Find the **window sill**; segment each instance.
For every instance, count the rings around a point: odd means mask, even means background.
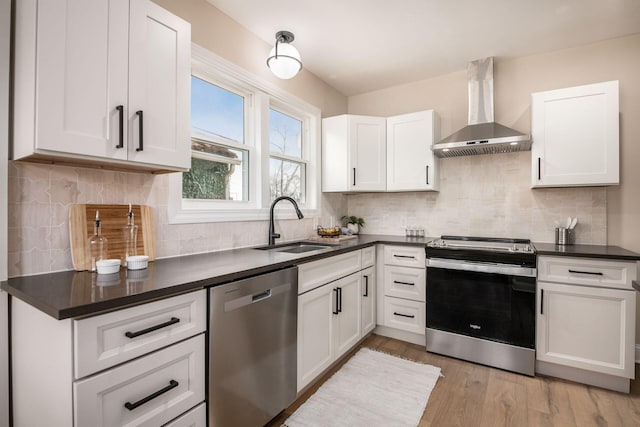
[[[222,222],[269,221],[269,208],[262,209],[214,210],[189,210],[179,209],[175,211],[169,210],[169,224],[209,223]],[[274,212],[274,217],[278,220],[289,220],[298,219],[293,208],[282,207],[284,208],[277,208]],[[313,218],[319,216],[321,210],[317,209],[301,209],[305,218]]]

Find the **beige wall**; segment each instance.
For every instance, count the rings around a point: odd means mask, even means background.
[[[192,26],[192,41],[205,48],[236,64],[261,78],[279,86],[290,93],[320,108],[324,117],[346,113],[347,105],[347,98],[304,68],[299,75],[290,80],[281,80],[273,76],[266,65],[266,59],[273,45],[265,42],[204,0],[152,0],[175,14],[190,22]],[[304,66],[304,52],[301,52],[302,58]]]
[[[498,122],[525,132],[530,133],[530,93],[609,80],[620,80],[620,99],[621,185],[606,188],[607,224],[607,243],[640,252],[640,169],[637,165],[640,154],[639,136],[640,130],[640,35],[633,35],[577,48],[503,61],[496,57],[495,70],[495,117]],[[386,116],[432,108],[439,112],[443,137],[466,125],[467,116],[466,71],[457,72],[435,78],[349,97],[348,113]],[[443,160],[441,171],[444,179],[455,175],[465,166],[465,162],[478,163],[482,161],[459,158]],[[522,185],[522,192],[539,195],[557,192],[553,189],[543,189],[531,190]],[[518,167],[529,168],[529,159],[523,157]],[[349,208],[354,200],[358,200],[358,196],[350,196]],[[491,156],[499,164],[502,155]],[[561,190],[571,194],[580,190]],[[549,233],[546,238],[542,240],[550,240]]]
[[[404,215],[424,224],[429,234],[436,235],[462,230],[462,234],[503,234],[517,233],[517,228],[511,221],[517,221],[523,236],[542,241],[551,241],[553,222],[557,217],[577,215],[582,223],[577,227],[578,239],[584,243],[609,243],[640,253],[640,91],[640,34],[580,47],[505,61],[495,58],[495,117],[498,122],[530,134],[530,93],[610,80],[620,80],[620,101],[621,185],[604,188],[557,189],[528,189],[530,153],[444,159],[441,163],[442,188],[440,194],[376,195],[369,199],[359,195],[348,197],[348,213],[363,216],[372,215],[372,227],[366,227],[365,232],[388,230],[400,231],[398,217]],[[433,108],[441,115],[442,135],[446,136],[466,124],[467,117],[466,72],[461,71],[435,78],[350,97],[348,113],[386,116]],[[373,206],[394,206],[394,213],[382,216],[373,213]],[[510,183],[505,197],[497,198],[491,190],[505,183]],[[636,342],[640,342],[640,318],[636,327]],[[601,211],[606,205],[606,220],[602,220]],[[499,227],[506,216],[508,220],[504,228]],[[456,179],[464,179],[467,185],[456,183]],[[487,190],[484,196],[478,197],[476,193]],[[477,216],[490,216],[484,221]],[[493,173],[485,170],[493,166]],[[521,204],[527,209],[518,210]]]

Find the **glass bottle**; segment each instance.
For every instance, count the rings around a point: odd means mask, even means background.
[[[107,238],[101,235],[101,231],[99,215],[99,211],[96,211],[96,216],[94,226],[94,233],[88,240],[88,248],[90,264],[89,271],[96,271],[96,262],[103,259],[107,259]]]
[[[133,256],[137,255],[137,238],[138,226],[134,224],[134,215],[132,209],[131,204],[129,204],[129,210],[127,216],[127,225],[123,228],[124,234],[125,250],[124,257],[122,261],[122,265],[126,267],[126,260],[128,256]]]

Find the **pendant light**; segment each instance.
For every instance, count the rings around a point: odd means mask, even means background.
[[[275,76],[282,79],[292,79],[302,69],[302,65],[299,52],[290,44],[294,39],[294,34],[288,31],[280,31],[276,33],[276,43],[274,47],[271,51],[267,60],[267,64]]]

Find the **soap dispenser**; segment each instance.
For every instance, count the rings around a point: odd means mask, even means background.
[[[99,212],[97,209],[94,225],[94,233],[88,240],[88,257],[90,262],[89,271],[96,271],[96,261],[107,259],[107,238],[101,234],[101,223],[99,217]]]

